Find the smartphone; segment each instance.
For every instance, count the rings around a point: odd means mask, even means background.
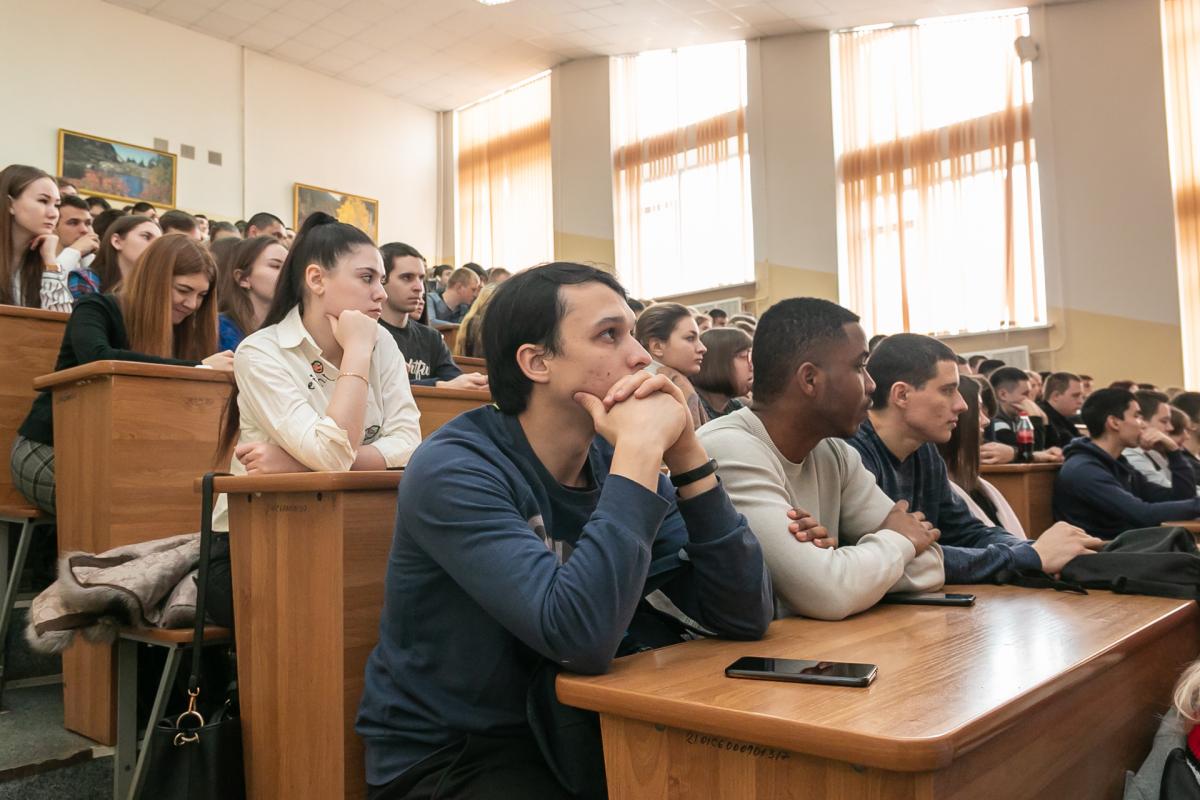
[[[870,664],[754,657],[742,657],[726,668],[725,673],[727,677],[860,687],[866,687],[876,678],[877,666]]]
[[[975,601],[975,595],[964,593],[891,593],[883,596],[879,603],[925,605],[948,606],[972,606]]]

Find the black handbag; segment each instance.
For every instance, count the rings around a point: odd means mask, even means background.
[[[201,532],[191,671],[188,681],[188,709],[173,719],[169,717],[157,722],[151,736],[140,796],[157,800],[242,800],[245,796],[241,728],[234,694],[228,694],[206,718],[201,712],[201,668],[207,582],[212,540],[213,479],[220,473],[207,473],[203,479]]]

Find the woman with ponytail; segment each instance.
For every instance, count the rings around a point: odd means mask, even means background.
[[[279,272],[273,300],[260,328],[241,341],[233,360],[237,387],[230,401],[220,439],[219,458],[235,445],[230,470],[234,475],[314,471],[379,470],[403,467],[420,441],[419,415],[408,381],[406,363],[390,333],[378,324],[386,294],[382,259],[372,240],[361,230],[318,211],[307,218]],[[209,612],[218,624],[232,625],[232,590],[226,534],[215,537],[208,587]],[[214,510],[213,531],[228,531],[225,497],[221,495]]]
[[[99,360],[116,360],[187,366],[204,366],[227,371],[232,370],[232,352],[217,352],[216,304],[211,291],[216,272],[215,264],[205,248],[184,236],[160,238],[146,250],[119,291],[114,294],[92,294],[82,297],[68,320],[55,372]],[[43,391],[36,399],[15,440],[10,462],[15,485],[32,504],[51,514],[55,511],[54,447],[51,394]]]

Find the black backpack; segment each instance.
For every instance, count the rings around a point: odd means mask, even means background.
[[[1064,567],[1059,581],[1039,570],[1004,570],[995,577],[997,583],[1084,593],[1089,589],[1109,590],[1117,593],[1136,594],[1200,600],[1200,552],[1192,533],[1180,527],[1154,527],[1126,531],[1111,541],[1098,553],[1076,557]]]

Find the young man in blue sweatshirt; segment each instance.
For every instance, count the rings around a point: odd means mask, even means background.
[[[357,727],[366,744],[367,779],[372,800],[429,796],[434,786],[445,797],[546,798],[565,796],[534,739],[527,715],[527,698],[535,673],[548,665],[592,675],[605,672],[616,655],[667,642],[646,634],[647,594],[661,608],[666,600],[712,634],[748,639],[761,638],[773,614],[772,592],[757,541],[715,477],[715,466],[695,437],[682,395],[667,379],[644,372],[650,357],[631,335],[635,321],[622,288],[609,274],[582,265],[558,263],[526,270],[503,284],[492,300],[483,336],[495,404],[460,416],[431,436],[412,457],[400,486],[395,536],[389,560],[379,642],[369,660]],[[660,474],[665,462],[673,478]]]
[[[1095,391],[1083,405],[1082,415],[1091,438],[1076,440],[1064,450],[1066,460],[1056,479],[1053,503],[1054,517],[1082,527],[1097,536],[1110,539],[1127,530],[1158,525],[1168,521],[1200,518],[1200,504],[1192,471],[1181,449],[1170,437],[1158,430],[1147,431],[1137,400],[1132,392],[1117,387]],[[1126,447],[1160,447],[1165,452],[1172,481],[1170,488],[1153,484],[1127,463],[1121,453]]]
[[[1000,570],[1016,568],[1039,569],[1055,575],[1069,560],[1103,546],[1103,542],[1072,526],[1058,522],[1034,541],[1017,538],[1003,529],[987,525],[975,518],[960,497],[952,491],[945,465],[935,445],[948,441],[961,413],[968,408],[958,389],[959,375],[954,351],[934,338],[915,334],[899,334],[888,337],[872,352],[867,368],[876,385],[869,416],[849,443],[862,455],[863,464],[872,472],[883,491],[894,501],[907,500],[912,510],[923,512],[927,520],[940,529],[946,584],[988,583]]]

